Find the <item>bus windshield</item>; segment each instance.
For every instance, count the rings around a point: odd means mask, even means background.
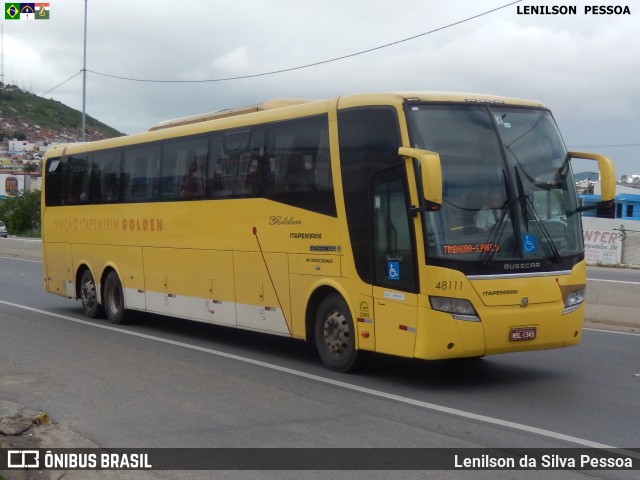
[[[511,265],[526,265],[527,269],[557,269],[578,262],[583,248],[576,202],[575,187],[566,149],[550,112],[545,109],[515,108],[505,106],[471,105],[409,104],[407,114],[412,147],[436,152],[440,155],[443,179],[443,203],[440,211],[424,213],[427,262],[436,265],[454,264],[467,273],[490,273],[495,270],[503,271]]]

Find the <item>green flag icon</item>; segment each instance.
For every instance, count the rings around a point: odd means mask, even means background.
[[[46,20],[50,19],[50,4],[48,3],[35,3],[35,19],[38,20]]]
[[[20,3],[5,3],[5,20],[19,20],[20,18]]]

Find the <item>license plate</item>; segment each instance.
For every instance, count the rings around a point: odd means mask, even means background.
[[[509,336],[510,341],[512,341],[535,340],[537,331],[536,327],[520,327],[516,328],[511,328]]]

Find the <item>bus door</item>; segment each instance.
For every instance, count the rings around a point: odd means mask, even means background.
[[[373,235],[373,265],[374,285],[373,289],[376,342],[376,351],[384,353],[413,357],[416,334],[418,298],[416,293],[418,284],[414,234],[408,207],[409,203],[404,166],[399,166],[381,172],[373,178],[371,192],[371,204]]]

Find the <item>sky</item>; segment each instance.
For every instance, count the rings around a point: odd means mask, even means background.
[[[275,98],[321,99],[356,93],[388,91],[450,91],[484,93],[537,100],[551,109],[569,149],[605,154],[614,160],[617,175],[640,173],[640,1],[634,0],[524,0],[510,5],[514,0],[214,0],[87,0],[86,85],[86,113],[126,134],[138,133],[166,119],[248,105]],[[85,0],[43,0],[49,3],[49,20],[3,20],[2,67],[4,82],[82,110]],[[627,5],[631,14],[594,14],[585,12],[585,6]],[[545,5],[550,8],[575,5],[576,15],[521,13]],[[593,162],[577,162],[573,171],[598,170]],[[131,81],[112,77],[151,80],[156,82]],[[281,69],[290,71],[262,76]]]

